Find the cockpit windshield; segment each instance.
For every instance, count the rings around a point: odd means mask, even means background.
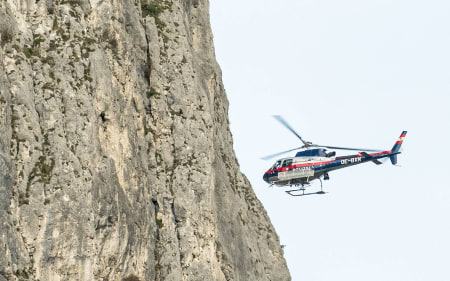
[[[277,169],[281,166],[281,161],[282,160],[278,161],[270,168],[270,170]]]

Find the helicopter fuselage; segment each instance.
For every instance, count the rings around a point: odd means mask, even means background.
[[[400,152],[385,151],[369,154],[365,152],[361,152],[358,154],[335,157],[328,157],[324,149],[318,148],[320,149],[311,149],[298,152],[295,157],[279,159],[264,175],[263,178],[267,183],[280,186],[301,185],[309,184],[312,181],[321,177],[328,179],[328,172],[339,169],[360,164],[371,161],[377,164],[382,164],[378,159],[389,157],[399,154]]]

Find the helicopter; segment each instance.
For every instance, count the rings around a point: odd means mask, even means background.
[[[389,158],[393,166],[397,164],[397,155],[401,153],[399,150],[408,131],[403,131],[391,150],[379,150],[332,146],[313,144],[312,142],[306,141],[278,114],[273,117],[278,121],[299,139],[303,144],[302,146],[261,158],[267,160],[295,150],[299,150],[294,157],[283,158],[276,161],[263,175],[263,180],[271,185],[282,186],[294,186],[299,188],[285,191],[292,196],[301,196],[317,194],[326,194],[322,187],[322,179],[329,180],[329,172],[336,170],[368,162],[370,161],[378,165],[383,164],[379,159]],[[306,187],[310,186],[312,181],[317,180],[318,178],[320,182],[320,191],[305,193]],[[326,150],[345,150],[358,151],[358,154],[348,155],[336,157],[336,152]]]

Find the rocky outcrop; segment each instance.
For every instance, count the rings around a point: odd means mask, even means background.
[[[0,2],[0,242],[0,280],[290,280],[280,243],[263,207],[255,196],[249,183],[240,171],[233,150],[227,115],[228,103],[222,82],[220,69],[216,62],[206,0],[151,1],[147,0],[8,0]]]

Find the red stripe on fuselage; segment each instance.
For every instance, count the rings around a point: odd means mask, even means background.
[[[393,152],[391,151],[381,151],[383,152],[373,153],[372,153],[368,155],[374,156],[388,154]]]

